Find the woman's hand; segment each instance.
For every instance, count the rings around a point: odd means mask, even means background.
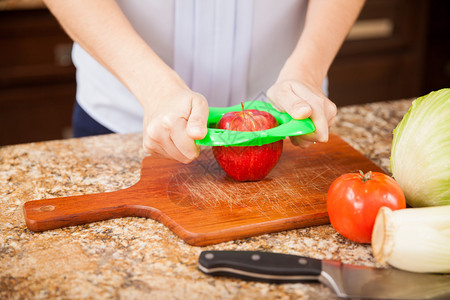
[[[354,23],[365,1],[361,0],[350,1],[346,0],[335,0],[331,1],[309,1],[304,29],[294,50],[286,61],[275,84],[268,90],[267,95],[277,108],[288,113],[295,119],[311,118],[316,127],[316,131],[310,134],[291,138],[294,144],[305,147],[314,142],[324,142],[328,140],[329,129],[333,122],[336,111],[336,105],[323,94],[321,87],[323,81],[333,60],[341,46],[350,29]]]
[[[44,0],[46,4],[72,39],[82,46],[87,52],[105,67],[129,89],[136,97],[144,108],[144,117],[143,140],[144,149],[150,154],[159,154],[186,163],[191,161],[198,156],[199,151],[195,144],[194,140],[203,138],[206,134],[206,123],[208,116],[208,106],[204,97],[190,90],[173,69],[169,67],[137,33],[116,2],[112,1],[68,0],[63,1],[53,0]]]
[[[194,141],[204,138],[207,132],[208,105],[206,99],[200,94],[196,93],[185,87],[177,88],[173,87],[165,92],[158,94],[157,98],[147,102],[144,106],[143,141],[144,150],[151,155],[161,155],[168,158],[174,159],[183,163],[188,163],[195,159],[199,154],[199,148]]]
[[[337,110],[335,104],[324,95],[320,87],[316,87],[312,85],[293,80],[284,80],[276,83],[267,91],[267,95],[270,101],[278,110],[289,113],[289,115],[295,119],[303,119],[310,117],[316,128],[315,132],[305,135],[291,137],[292,143],[302,147],[306,147],[315,142],[327,142],[330,128],[333,123]]]

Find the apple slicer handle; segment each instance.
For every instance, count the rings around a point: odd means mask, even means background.
[[[29,201],[24,204],[23,211],[27,227],[32,231],[37,232],[65,227],[69,226],[78,225],[120,217],[124,217],[132,215],[130,206],[125,203],[127,196],[122,190],[113,192],[76,196]]]

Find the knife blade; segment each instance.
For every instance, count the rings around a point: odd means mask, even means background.
[[[234,277],[245,280],[258,281],[273,283],[289,283],[309,281],[318,281],[326,285],[335,292],[338,297],[345,298],[376,299],[450,299],[450,276],[435,274],[414,273],[391,268],[384,269],[345,264],[338,261],[320,260],[301,256],[269,252],[249,251],[204,251],[199,255],[198,268],[204,273],[210,275]]]

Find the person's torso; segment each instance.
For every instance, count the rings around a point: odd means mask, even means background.
[[[119,0],[117,2],[137,32],[168,65],[175,69],[192,89],[203,94],[208,100],[210,106],[228,106],[253,99],[266,90],[274,83],[284,63],[295,47],[303,27],[307,4],[306,0]],[[73,57],[77,70],[77,100],[87,112],[105,126],[116,132],[141,131],[143,112],[138,100],[112,75],[84,51],[79,45],[74,44]]]

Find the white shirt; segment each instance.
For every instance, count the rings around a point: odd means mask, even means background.
[[[262,92],[266,91],[275,81],[288,56],[292,53],[303,28],[308,0],[124,0],[117,0],[119,5],[137,32],[163,60],[179,74],[191,89],[204,95],[210,106],[223,107],[254,99]],[[143,110],[137,99],[125,86],[78,45],[74,44],[72,55],[77,71],[77,101],[84,110],[101,124],[117,133],[137,132],[142,130]]]

